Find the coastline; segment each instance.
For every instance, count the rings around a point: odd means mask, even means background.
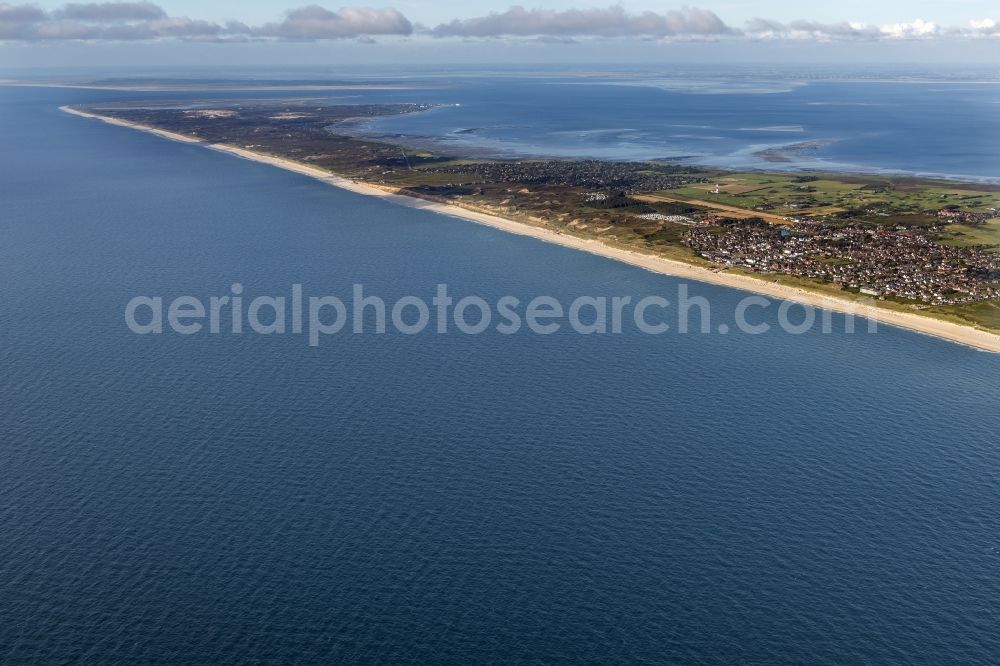
[[[308,92],[369,90],[416,90],[427,86],[396,84],[332,83],[269,85],[248,83],[244,84],[233,84],[228,86],[187,84],[166,84],[162,85],[146,84],[118,85],[107,84],[69,83],[23,80],[0,79],[0,86],[88,90],[126,92],[172,92],[195,91],[256,92],[278,91],[283,92]]]
[[[971,327],[912,313],[894,311],[743,275],[720,272],[680,261],[613,247],[595,239],[584,239],[452,204],[447,204],[398,193],[393,189],[340,177],[320,168],[286,159],[223,144],[209,144],[194,138],[144,125],[62,106],[60,110],[66,113],[150,133],[171,140],[200,145],[221,152],[288,170],[358,194],[379,197],[400,205],[427,210],[597,255],[661,274],[735,289],[874,320],[879,324],[886,324],[989,352],[1000,353],[1000,335]]]

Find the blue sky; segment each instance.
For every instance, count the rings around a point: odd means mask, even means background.
[[[737,0],[670,5],[637,0],[617,4],[571,0],[552,0],[516,7],[494,0],[446,3],[423,0],[378,0],[376,4],[315,4],[310,0],[222,0],[209,3],[197,0],[77,0],[65,1],[0,0],[0,67],[135,64],[273,64],[489,62],[565,62],[569,63],[702,61],[857,62],[1000,62],[1000,4],[978,0],[931,1],[927,0],[849,1],[822,4],[776,0],[741,1]]]
[[[429,24],[441,23],[456,18],[467,18],[506,9],[512,4],[563,10],[578,8],[606,7],[611,4],[621,4],[630,11],[663,11],[688,4],[712,10],[728,22],[740,23],[751,18],[760,17],[784,21],[807,19],[825,22],[848,21],[863,21],[873,23],[894,23],[919,18],[944,25],[961,24],[986,17],[1000,18],[1000,7],[997,2],[978,0],[878,0],[842,0],[824,3],[792,2],[785,0],[668,3],[658,2],[575,2],[571,0],[546,0],[542,2],[499,2],[495,0],[469,0],[462,2],[432,2],[424,0],[381,1],[370,6],[394,6],[413,20]],[[171,14],[221,21],[236,19],[251,23],[261,23],[279,19],[286,10],[309,2],[276,2],[272,0],[214,0],[210,2],[195,0],[168,0],[157,3]],[[64,3],[47,1],[36,3],[48,9],[55,9]],[[340,4],[321,3],[324,7],[337,8]],[[351,2],[347,5],[361,5],[365,3]]]

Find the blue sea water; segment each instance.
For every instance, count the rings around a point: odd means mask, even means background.
[[[993,70],[919,72],[871,68],[838,74],[779,69],[769,74],[752,74],[745,67],[727,75],[716,67],[687,70],[640,69],[599,73],[548,66],[530,74],[521,71],[437,70],[311,70],[291,72],[266,69],[249,79],[230,79],[253,85],[266,81],[293,83],[333,82],[349,86],[341,90],[290,90],[131,92],[124,99],[186,105],[209,97],[216,106],[277,97],[325,103],[424,103],[435,107],[423,112],[375,118],[338,131],[380,138],[459,156],[593,158],[619,160],[655,160],[738,169],[877,173],[1000,182],[1000,81]],[[401,87],[364,89],[350,85],[371,82]]]
[[[428,112],[376,119],[364,128],[369,134],[396,137],[463,155],[470,151],[495,156],[546,156],[636,160],[662,159],[721,167],[776,170],[799,169],[917,175],[1000,181],[1000,82],[993,80],[913,80],[905,77],[864,80],[803,79],[789,76],[769,78],[702,78],[647,74],[640,76],[507,76],[434,80],[440,89],[381,95],[442,105]]]
[[[60,113],[58,105],[118,98],[114,93],[0,87],[0,661],[11,663],[512,663],[996,663],[1000,650],[1000,358],[887,326],[874,335],[607,335],[340,335],[312,349],[298,336],[134,336],[123,323],[123,308],[137,294],[222,295],[237,280],[252,294],[283,294],[296,281],[315,294],[344,294],[355,281],[388,298],[431,293],[443,281],[456,293],[484,296],[672,295],[678,280],[468,223],[361,197],[277,169]],[[742,294],[692,282],[691,291],[730,311]]]

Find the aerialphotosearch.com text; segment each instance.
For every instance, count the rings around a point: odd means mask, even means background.
[[[204,297],[182,295],[171,298],[143,295],[132,298],[124,308],[125,323],[134,334],[157,335],[170,332],[181,335],[214,334],[303,335],[310,346],[319,346],[325,338],[339,334],[416,335],[430,330],[438,334],[457,333],[474,336],[492,330],[506,336],[526,332],[543,336],[565,331],[586,335],[620,334],[631,331],[647,334],[727,334],[733,332],[757,335],[777,329],[796,336],[810,331],[854,333],[856,328],[872,333],[877,329],[875,319],[867,318],[864,326],[855,327],[855,318],[850,312],[835,319],[832,312],[809,305],[755,295],[744,296],[734,306],[728,298],[725,316],[720,318],[707,297],[690,294],[688,285],[680,282],[674,295],[580,295],[567,302],[553,296],[539,295],[526,300],[509,294],[490,301],[478,295],[453,295],[446,284],[438,284],[430,297],[410,295],[388,300],[368,291],[363,284],[354,284],[348,296],[304,294],[302,284],[293,284],[287,295],[247,295],[241,283],[233,283],[226,294]]]

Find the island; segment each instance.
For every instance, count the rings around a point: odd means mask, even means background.
[[[354,191],[433,210],[613,258],[667,274],[704,281],[865,317],[1000,353],[1000,185],[877,175],[809,172],[739,172],[682,164],[576,159],[498,159],[446,153],[397,141],[368,138],[358,131],[359,123],[377,116],[422,112],[430,107],[422,104],[323,104],[306,98],[245,102],[207,100],[181,105],[136,101],[62,109],[67,112],[146,131],[290,169]]]

